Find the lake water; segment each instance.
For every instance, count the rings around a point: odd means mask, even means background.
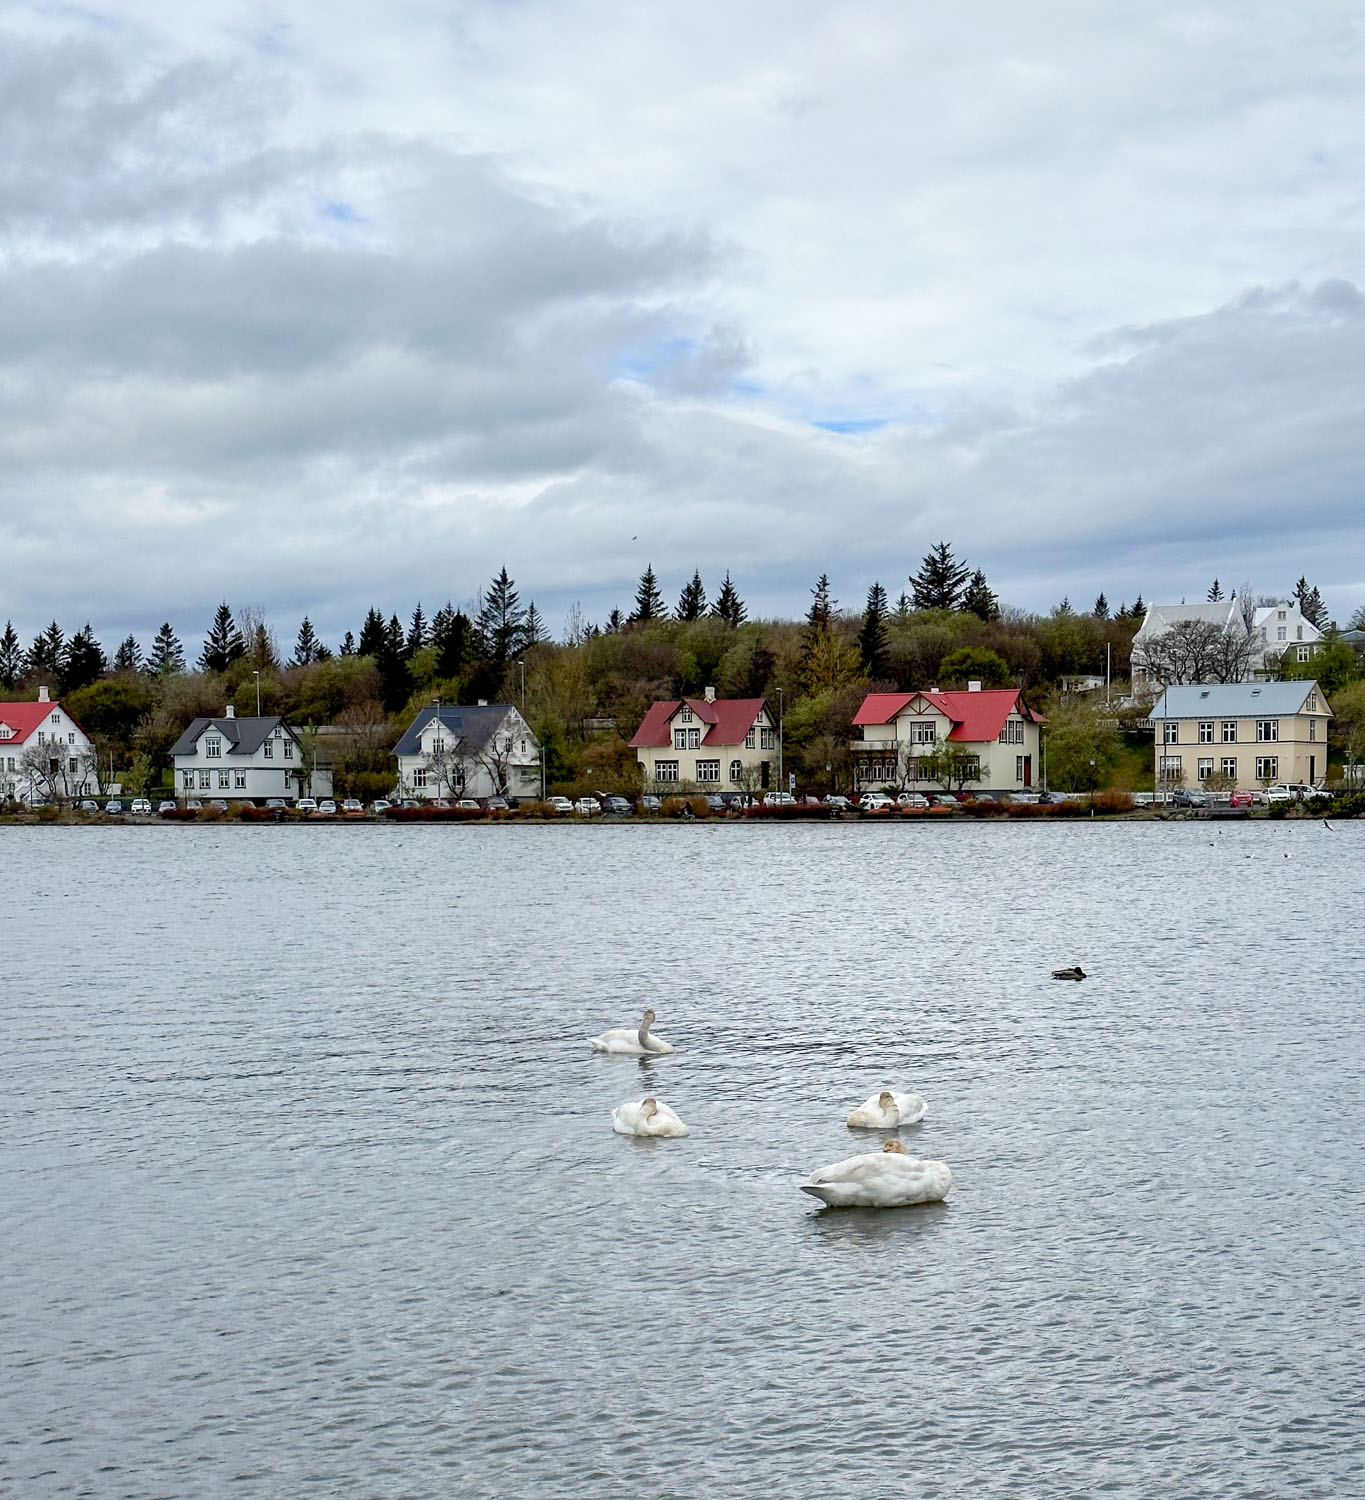
[[[12,829],[0,833],[12,886],[35,894],[5,909],[0,1084],[4,1250],[0,1268],[0,1493],[22,1497],[362,1497],[1095,1496],[1341,1497],[1365,1494],[1360,892],[1365,824],[1280,823],[1031,826],[351,827]],[[955,1184],[946,1204],[894,1211],[824,1211],[796,1186],[812,1169],[882,1141],[843,1127],[847,1110],[885,1085],[923,1093],[929,1118],[901,1133],[913,1152],[949,1161]],[[692,1126],[687,1140],[638,1142],[611,1134],[610,1107],[652,1092]],[[589,1035],[635,1022],[647,1003],[678,1054],[646,1063],[591,1054]],[[1050,969],[1080,961],[1092,978],[1053,983]]]

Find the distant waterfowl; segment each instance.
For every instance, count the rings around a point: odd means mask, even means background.
[[[846,1123],[850,1128],[891,1129],[923,1120],[927,1112],[925,1101],[917,1094],[897,1094],[885,1089],[879,1095],[868,1099],[848,1116]]]
[[[654,1010],[650,1008],[645,1011],[642,1021],[638,1029],[621,1028],[609,1030],[590,1040],[592,1048],[597,1051],[620,1055],[647,1056],[672,1054],[676,1048],[649,1033],[656,1018]]]
[[[1087,977],[1082,968],[1078,965],[1068,968],[1059,969],[1052,971],[1052,978],[1056,980],[1082,980]]]
[[[638,1103],[630,1102],[618,1106],[612,1110],[613,1131],[617,1134],[640,1137],[684,1137],[688,1135],[688,1128],[671,1108],[654,1097],[647,1097]]]
[[[899,1140],[886,1142],[881,1152],[854,1156],[816,1170],[800,1188],[831,1207],[897,1207],[943,1200],[951,1186],[952,1176],[947,1163],[911,1157]]]

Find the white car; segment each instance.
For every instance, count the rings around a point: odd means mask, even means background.
[[[788,792],[778,792],[766,793],[763,800],[765,806],[790,806],[795,805],[796,799],[794,795]]]
[[[348,814],[354,814],[363,813],[363,805],[359,799],[351,798],[343,799],[341,806],[341,812]]]
[[[879,793],[867,793],[862,796],[859,803],[860,808],[865,812],[884,811],[892,808],[896,805],[889,796]]]
[[[590,816],[600,814],[602,810],[600,805],[594,797],[581,797],[574,805],[575,814]]]
[[[928,799],[922,794],[910,792],[898,794],[896,801],[898,806],[916,809],[923,809],[929,807]]]
[[[330,799],[324,799],[318,805],[318,810],[321,815],[326,816],[335,816],[337,812],[337,807],[335,801]]]
[[[153,810],[150,800],[146,798],[134,798],[130,805],[130,810],[133,815],[151,815]]]
[[[549,797],[546,804],[549,810],[557,814],[572,814],[574,810],[574,803],[566,797],[558,795]]]
[[[299,798],[294,805],[295,810],[302,813],[313,814],[318,811],[318,804],[315,799],[309,798]]]

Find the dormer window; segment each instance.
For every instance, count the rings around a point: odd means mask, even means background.
[[[222,758],[222,738],[218,735],[207,735],[204,740],[204,753],[206,758]]]
[[[268,738],[262,744],[263,757],[268,759],[273,757],[273,741]]]
[[[690,708],[684,705],[678,715],[680,723],[689,724],[693,722],[694,716]]]

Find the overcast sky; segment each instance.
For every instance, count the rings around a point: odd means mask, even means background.
[[[503,563],[557,634],[572,603],[600,621],[652,562],[670,603],[697,567],[713,596],[728,567],[753,615],[801,613],[822,570],[843,606],[860,607],[873,578],[896,596],[928,547],[944,537],[1014,606],[1202,598],[1212,578],[1277,593],[1306,573],[1342,622],[1365,598],[1361,503],[1365,433],[1365,27],[1359,7],[1338,0],[928,5],[788,0],[626,4],[601,0],[193,0],[91,0],[78,7],[10,4],[0,55],[0,611],[28,639],[48,620],[91,622],[107,647],[168,617],[196,651],[218,599],[265,609],[287,648],[304,612],[333,643],[374,604],[388,613],[469,601]]]

